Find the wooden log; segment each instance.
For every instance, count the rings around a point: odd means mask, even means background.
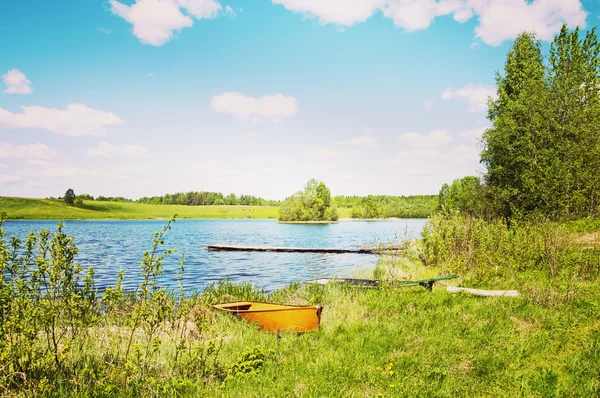
[[[501,296],[516,297],[520,294],[515,290],[483,290],[479,289],[463,288],[451,286],[447,286],[447,292],[452,293],[466,292],[474,295],[483,296]]]
[[[247,246],[225,245],[218,245],[207,245],[207,250],[212,251],[245,251],[268,252],[282,252],[327,253],[342,253],[365,254],[375,254],[375,251],[370,249],[349,249],[327,248],[305,248],[283,247],[259,247]]]

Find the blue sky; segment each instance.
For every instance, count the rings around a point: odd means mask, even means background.
[[[494,72],[502,70],[506,53],[518,31],[535,30],[546,46],[563,22],[588,29],[599,24],[600,3],[592,0],[302,0],[138,0],[80,1],[6,0],[0,8],[0,195],[40,197],[61,195],[68,188],[95,195],[138,197],[179,191],[204,190],[252,194],[279,200],[299,189],[311,176],[326,182],[334,194],[387,194],[400,195],[437,193],[443,182],[482,172],[478,162],[478,138],[487,126],[485,100],[494,93]]]

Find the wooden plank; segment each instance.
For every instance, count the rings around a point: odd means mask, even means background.
[[[515,297],[519,296],[518,291],[514,290],[486,290],[466,288],[455,287],[451,286],[447,286],[447,292],[452,293],[466,292],[474,295],[485,296],[500,296]]]
[[[366,254],[375,254],[376,252],[370,249],[349,249],[327,248],[306,248],[284,247],[261,247],[247,246],[225,245],[216,244],[218,245],[207,245],[207,250],[212,251],[245,251],[268,252],[282,252],[327,253],[343,253]]]
[[[308,280],[303,283],[310,284],[314,284],[325,285],[329,283],[334,283],[345,284],[353,286],[366,287],[376,287],[380,284],[379,280],[366,279],[346,278],[323,278],[319,279]]]

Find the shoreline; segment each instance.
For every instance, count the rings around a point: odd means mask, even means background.
[[[205,217],[177,217],[175,221],[188,220],[207,220],[211,221],[222,220],[272,220],[281,224],[334,224],[342,222],[371,221],[387,221],[410,220],[419,220],[426,219],[429,217],[409,218],[399,218],[397,217],[368,219],[348,218],[341,218],[336,221],[278,221],[277,218],[269,217],[219,217],[215,218]],[[61,218],[7,218],[2,221],[5,222],[36,221],[52,221],[57,222],[62,221],[66,222],[67,221],[165,221],[171,219],[168,217],[158,217],[154,218]]]

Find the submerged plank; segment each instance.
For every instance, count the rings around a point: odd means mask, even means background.
[[[466,288],[455,287],[451,286],[447,286],[447,292],[452,293],[466,292],[474,295],[485,296],[502,296],[515,297],[519,295],[517,290],[486,290]]]
[[[270,252],[295,252],[318,253],[344,253],[367,254],[372,254],[377,253],[373,250],[369,249],[350,249],[328,248],[307,248],[285,247],[261,247],[247,246],[225,245],[215,244],[217,245],[207,245],[207,250],[212,251],[247,251]]]

